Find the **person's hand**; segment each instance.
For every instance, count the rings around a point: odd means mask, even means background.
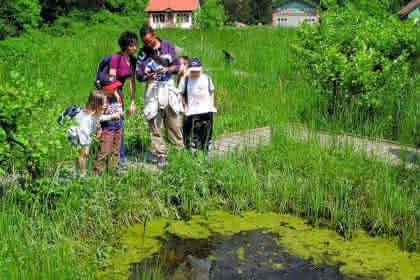
[[[163,67],[157,71],[160,73],[165,73],[169,72],[169,68],[167,67]]]
[[[149,80],[154,80],[156,76],[156,74],[157,73],[153,72],[146,75],[146,80],[151,81]]]
[[[180,71],[177,73],[182,74],[184,75],[186,71],[186,69],[185,65],[181,64],[179,70]]]
[[[102,130],[97,130],[96,133],[96,138],[100,139],[102,134]]]
[[[114,96],[117,100],[117,103],[121,103],[121,98],[117,91],[114,92]]]
[[[185,114],[188,110],[188,105],[184,104],[183,108],[184,106],[184,112]]]
[[[133,116],[136,112],[136,106],[134,101],[131,101],[129,112],[130,116]]]
[[[113,120],[117,120],[121,119],[121,113],[115,113],[111,115],[111,119]]]

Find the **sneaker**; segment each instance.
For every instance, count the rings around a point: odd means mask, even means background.
[[[159,155],[155,153],[151,152],[148,152],[146,161],[151,163],[153,164],[157,164],[159,160]]]
[[[127,160],[120,160],[118,163],[117,169],[124,170],[128,169],[128,165]]]
[[[159,156],[157,163],[157,167],[160,168],[161,168],[168,164],[168,161],[167,156]]]
[[[88,175],[87,171],[80,172],[79,170],[75,170],[73,174],[73,177],[78,178],[83,178],[88,176]]]

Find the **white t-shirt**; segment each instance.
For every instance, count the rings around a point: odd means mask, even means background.
[[[211,79],[208,75],[202,73],[197,79],[192,79],[191,76],[188,76],[187,88],[188,110],[185,114],[188,116],[193,115],[211,112],[217,112],[217,111],[213,104],[210,94],[212,91],[214,95],[215,88],[213,83]],[[184,93],[185,85],[187,78],[183,77],[180,82],[178,89]]]
[[[77,126],[73,126],[68,129],[68,135],[71,137],[76,139],[78,144],[82,146],[87,146],[91,144],[92,140],[91,136],[96,130],[97,123],[100,121],[106,121],[111,120],[112,115],[96,115],[93,113],[88,113],[83,110],[77,114],[74,119],[78,124]]]

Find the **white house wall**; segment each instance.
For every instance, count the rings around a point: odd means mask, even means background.
[[[316,16],[304,16],[296,15],[298,16],[291,15],[287,15],[289,16],[283,16],[275,17],[273,21],[273,25],[275,26],[292,27],[297,27],[301,25],[305,20],[310,24],[318,22],[318,17]]]
[[[174,22],[176,23],[170,23],[169,20],[169,15],[168,13],[150,13],[149,16],[149,23],[151,27],[155,29],[172,27],[181,28],[187,29],[192,27],[193,26],[192,21],[192,14],[193,13],[189,12],[189,21],[187,22],[177,23],[177,17],[178,13],[173,13],[174,17]],[[153,21],[153,15],[161,15],[159,14],[164,14],[165,16],[165,22],[160,22],[158,23]],[[180,14],[186,14],[184,13],[186,12],[182,13]]]

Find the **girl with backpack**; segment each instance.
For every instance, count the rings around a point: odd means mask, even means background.
[[[107,116],[103,115],[107,105],[105,97],[102,91],[94,90],[90,94],[87,102],[84,108],[72,118],[77,122],[77,125],[70,127],[67,132],[69,140],[71,141],[72,145],[80,149],[79,156],[76,160],[75,167],[76,165],[76,171],[75,175],[83,177],[87,175],[86,165],[89,153],[89,147],[92,141],[91,135],[97,130],[100,121],[107,121],[113,119],[121,119],[121,114],[114,114]]]
[[[120,36],[118,42],[120,48],[120,52],[111,56],[109,63],[109,79],[111,83],[115,81],[119,81],[122,84],[118,87],[117,92],[120,96],[121,100],[124,100],[123,87],[126,80],[129,80],[130,98],[130,106],[129,111],[130,115],[134,115],[136,110],[135,99],[135,68],[136,60],[134,56],[136,52],[138,38],[135,32],[123,32]],[[125,166],[125,153],[123,137],[123,131],[121,132],[120,159],[120,166]],[[106,124],[104,124],[103,128],[106,128]]]

